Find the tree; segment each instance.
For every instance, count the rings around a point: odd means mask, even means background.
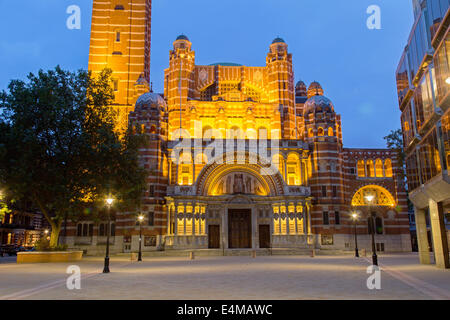
[[[40,70],[37,75],[29,74],[27,82],[16,80],[11,81],[8,87],[8,92],[3,91],[0,95],[0,142],[0,180],[8,189],[8,193],[13,199],[30,201],[40,210],[52,227],[50,246],[56,246],[63,221],[67,218],[76,220],[88,207],[93,214],[100,211],[108,194],[113,194],[121,208],[133,208],[138,204],[145,184],[145,170],[138,164],[138,149],[143,142],[142,136],[127,134],[121,138],[114,129],[117,115],[110,106],[114,97],[111,85],[111,70],[105,69],[96,79],[87,71],[69,72],[58,68],[45,72]]]
[[[396,151],[399,165],[402,169],[401,174],[403,174],[399,177],[401,181],[404,181],[406,176],[405,157],[403,138],[402,132],[400,128],[396,130],[391,130],[389,135],[385,136],[383,140],[386,140],[387,148]]]

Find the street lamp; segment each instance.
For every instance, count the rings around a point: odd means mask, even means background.
[[[378,266],[378,262],[377,258],[375,242],[375,214],[371,212],[371,205],[374,198],[374,196],[372,195],[366,195],[365,197],[367,201],[369,204],[369,216],[371,220],[371,227],[370,225],[372,240],[372,259],[373,265],[374,265]]]
[[[355,211],[353,214],[352,212],[352,218],[354,222],[354,226],[355,244],[355,257],[359,257],[358,247],[357,240],[357,225],[358,215]]]
[[[449,76],[446,80],[446,83],[450,85],[450,78]]]
[[[142,261],[142,223],[144,219],[144,217],[143,215],[139,215],[138,217],[139,223],[139,246],[138,261]]]
[[[106,199],[107,207],[107,217],[108,215],[107,226],[106,230],[107,232],[106,253],[105,256],[103,273],[108,273],[110,272],[109,267],[109,252],[110,232],[110,210],[111,206],[114,201],[114,199],[110,197]]]

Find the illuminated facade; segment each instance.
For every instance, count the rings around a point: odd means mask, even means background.
[[[448,0],[432,0],[424,1],[414,0],[415,22],[408,43],[400,61],[397,71],[397,83],[403,135],[406,154],[407,176],[409,191],[409,196],[415,207],[415,215],[420,261],[425,264],[430,264],[430,247],[434,250],[436,265],[442,268],[450,268],[449,252],[450,194],[450,179],[448,175],[448,169],[450,162],[450,13]],[[428,239],[427,232],[431,232],[431,244]],[[427,231],[427,219],[431,228]]]
[[[300,80],[295,86],[291,54],[284,40],[278,37],[270,44],[264,66],[252,67],[229,63],[196,65],[193,45],[185,35],[181,35],[174,42],[169,54],[169,65],[164,74],[164,94],[148,92],[138,97],[133,111],[129,113],[129,124],[135,132],[144,132],[149,138],[149,144],[140,151],[142,164],[149,172],[147,189],[142,199],[141,212],[146,216],[143,227],[144,250],[167,249],[242,249],[287,248],[291,249],[354,250],[354,226],[351,216],[352,211],[359,214],[357,225],[360,248],[370,248],[367,216],[375,211],[377,248],[383,251],[411,251],[405,191],[398,181],[399,170],[395,152],[381,149],[351,149],[343,147],[341,119],[319,83],[314,81],[308,87]],[[74,247],[82,248],[92,252],[104,250],[105,227],[97,223],[84,221],[69,226],[67,241]],[[135,212],[115,213],[114,225],[113,250],[117,252],[137,251],[139,235]],[[366,195],[374,195],[374,200],[369,204],[364,200]]]

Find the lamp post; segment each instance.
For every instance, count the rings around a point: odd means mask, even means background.
[[[139,215],[138,219],[139,221],[139,246],[138,261],[142,261],[142,221],[144,220],[144,216],[143,215]]]
[[[370,230],[371,228],[372,246],[372,259],[373,265],[374,265],[378,266],[378,262],[377,258],[375,242],[375,218],[374,220],[375,215],[371,212],[371,207],[372,201],[374,198],[374,196],[372,195],[367,195],[365,197],[369,204],[369,215],[371,223]]]
[[[358,214],[354,212],[352,215],[352,217],[354,222],[354,226],[355,244],[355,257],[359,257],[358,245],[357,240],[357,226]]]
[[[110,209],[112,204],[114,200],[110,197],[106,199],[107,207],[107,214],[108,218],[107,222],[107,227],[106,229],[107,233],[106,252],[105,256],[103,273],[108,273],[110,272],[109,267],[109,251],[110,231]]]

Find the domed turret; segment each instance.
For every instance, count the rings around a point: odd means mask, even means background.
[[[179,40],[184,40],[189,41],[189,39],[186,35],[182,34],[178,36],[176,40],[178,41]]]
[[[298,81],[295,88],[295,93],[296,97],[303,97],[307,96],[307,88],[304,82],[302,81]]]
[[[153,110],[162,111],[164,112],[166,109],[166,103],[162,96],[158,94],[150,92],[149,92],[140,96],[137,100],[135,107],[135,112],[149,111]]]
[[[308,89],[307,93],[308,99],[314,96],[322,96],[324,93],[322,86],[318,82],[314,81],[315,82],[312,82]]]
[[[272,42],[272,44],[281,43],[285,43],[284,39],[283,39],[279,37],[275,38]]]
[[[315,95],[308,99],[305,104],[304,109],[304,115],[306,116],[312,113],[314,114],[319,113],[325,112],[326,113],[330,113],[334,112],[334,108],[333,104],[330,99],[322,95]]]

